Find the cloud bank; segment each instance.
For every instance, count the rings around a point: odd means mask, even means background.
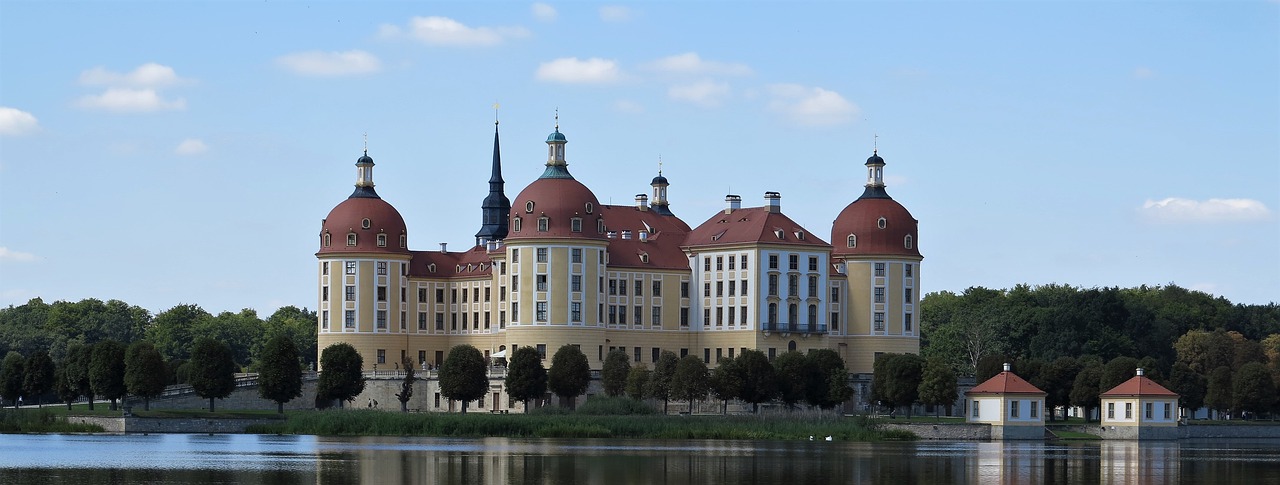
[[[329,77],[338,76],[366,74],[376,72],[381,69],[381,63],[378,58],[367,52],[360,50],[352,50],[343,52],[333,52],[313,51],[290,54],[276,58],[276,64],[281,67],[300,75]]]
[[[769,108],[773,111],[781,114],[796,123],[813,126],[838,124],[848,121],[858,112],[858,108],[838,93],[817,87],[809,87],[796,84],[776,84],[768,87],[768,92],[772,99],[769,103]]]
[[[20,136],[32,133],[39,129],[39,124],[37,118],[29,112],[23,111],[12,107],[0,106],[0,135],[11,136]]]
[[[614,82],[621,78],[621,72],[616,61],[598,58],[580,59],[576,57],[557,59],[540,64],[535,74],[537,80],[570,84],[604,84]]]
[[[405,28],[387,24],[382,25],[379,29],[379,36],[388,39],[407,38],[431,45],[460,46],[490,46],[499,44],[510,39],[529,37],[529,31],[520,27],[471,27],[450,18],[438,16],[412,17]]]
[[[1164,223],[1215,223],[1238,222],[1254,222],[1270,220],[1272,215],[1270,209],[1260,201],[1249,199],[1210,199],[1202,201],[1182,198],[1171,197],[1160,200],[1147,200],[1138,210],[1141,216],[1151,222]]]

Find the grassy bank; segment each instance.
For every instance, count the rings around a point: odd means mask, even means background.
[[[686,439],[808,440],[810,436],[821,438],[828,436],[840,441],[914,440],[914,435],[901,431],[876,429],[863,419],[836,417],[817,418],[809,417],[767,416],[590,415],[576,414],[487,414],[404,413],[364,410],[327,410],[290,413],[287,422],[251,427],[246,431],[253,433],[304,434],[348,436],[360,435],[463,437],[611,438]]]
[[[102,427],[95,425],[72,423],[68,423],[64,415],[54,413],[47,409],[6,409],[0,411],[0,433],[63,433],[86,432],[103,432]]]

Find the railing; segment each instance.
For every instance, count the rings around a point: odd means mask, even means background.
[[[165,390],[159,397],[173,397],[191,394],[195,392],[190,384],[177,384],[168,386]],[[258,373],[241,373],[235,375],[235,388],[257,386]],[[302,374],[302,380],[312,380],[318,378],[318,374],[313,371],[304,371]]]
[[[765,332],[790,333],[815,334],[823,334],[827,333],[827,325],[823,323],[813,324],[788,323],[772,322],[761,322],[761,330]]]

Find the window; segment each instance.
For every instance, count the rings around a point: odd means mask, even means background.
[[[835,331],[839,329],[839,313],[835,312],[831,312],[830,317],[829,324],[832,331]]]
[[[331,236],[332,235],[327,232],[326,232],[323,237],[323,247],[327,247],[331,246]]]
[[[329,287],[327,286],[323,286],[322,289],[322,301],[329,301]]]
[[[711,322],[711,308],[704,308],[704,313],[703,317],[702,322],[704,326],[709,326]]]
[[[464,304],[468,302],[469,297],[469,293],[464,287],[461,291],[462,302],[464,303]]]
[[[722,281],[717,281],[716,284],[716,296],[719,297],[723,297],[724,293],[724,282]]]
[[[386,356],[386,354],[385,349],[377,349],[377,363],[380,364],[385,364]]]
[[[378,247],[386,247],[386,234],[378,234],[376,239],[376,243]]]
[[[582,219],[577,217],[571,219],[571,232],[579,233],[582,232]]]
[[[384,310],[376,310],[376,328],[380,330],[385,330],[387,327],[387,312]]]
[[[724,321],[724,307],[716,307],[715,326],[722,326]]]
[[[491,313],[487,311],[484,314],[484,329],[490,329],[491,325]]]
[[[735,264],[736,258],[733,256],[729,256],[728,259],[728,269],[731,270],[735,270]]]
[[[680,294],[681,298],[689,298],[689,282],[680,282]]]
[[[537,220],[537,232],[544,232],[548,231],[549,227],[549,218],[545,217],[539,217]]]
[[[435,313],[435,329],[439,331],[444,331],[444,313]]]
[[[818,314],[817,313],[817,305],[809,305],[808,310],[808,323],[811,330],[816,326]]]
[[[514,265],[519,263],[520,250],[517,248],[513,248],[511,251],[511,261]]]
[[[450,303],[457,303],[458,301],[458,291],[455,287],[450,290]]]
[[[788,323],[794,324],[798,322],[798,306],[793,303],[788,305]]]
[[[710,282],[706,282],[705,284],[704,282],[704,297],[710,297],[711,295],[711,284]]]
[[[744,305],[740,307],[740,324],[745,325],[747,324],[747,316],[748,318],[747,306]]]
[[[490,302],[491,300],[491,287],[485,287],[484,290],[484,301],[486,302]]]
[[[547,279],[547,275],[543,274],[537,274],[536,277],[536,290],[542,292],[547,291],[548,284]]]
[[[1115,403],[1108,403],[1107,406],[1107,415],[1108,419],[1115,419]]]
[[[1146,402],[1144,408],[1144,419],[1148,420],[1153,419],[1154,412],[1153,411],[1154,405],[1150,402]]]
[[[330,317],[329,315],[329,311],[325,310],[327,311],[322,311],[322,329],[327,330],[329,329],[329,321]]]
[[[799,292],[798,291],[798,274],[790,274],[788,278],[788,292],[789,296],[798,296]]]
[[[856,235],[852,234],[850,234],[847,238],[847,247],[850,248],[856,248],[857,240]]]
[[[514,323],[519,321],[519,308],[518,304],[511,307],[511,319]]]
[[[979,405],[979,401],[973,399],[971,407],[971,416],[975,418],[979,417],[980,406]]]
[[[748,268],[747,257],[744,253],[743,255],[740,255],[740,266],[742,270],[747,270]]]
[[[874,276],[881,277],[885,276],[885,263],[874,263],[874,272],[875,270]]]
[[[839,287],[832,286],[831,290],[830,301],[833,303],[838,303],[840,300],[840,291]]]
[[[352,275],[356,274],[357,263],[354,261],[345,261],[345,274]]]
[[[717,256],[716,259],[716,270],[719,271],[723,270],[723,256]]]
[[[1163,414],[1165,420],[1172,420],[1172,404],[1167,402],[1163,404]]]
[[[619,288],[619,295],[623,296],[627,295],[627,281],[625,280],[618,280]]]
[[[877,332],[885,332],[885,314],[882,312],[875,312],[873,319],[873,330]]]
[[[767,323],[776,323],[778,318],[778,308],[777,303],[769,303],[767,319]]]
[[[634,324],[638,326],[638,325],[642,325],[643,321],[643,307],[638,305],[634,307]]]
[[[401,234],[399,240],[400,238],[400,248],[405,248],[407,245],[407,237],[405,234]]]
[[[1033,401],[1029,401],[1030,406],[1030,410],[1029,417],[1032,418],[1039,418],[1039,401]]]
[[[1132,403],[1125,403],[1125,419],[1131,419],[1133,418],[1132,409]]]
[[[617,280],[610,279],[608,283],[608,295],[617,295]]]
[[[904,304],[911,304],[914,302],[913,297],[913,288],[906,288],[904,291]]]
[[[426,295],[427,297],[427,293],[425,288],[419,288],[418,291],[418,302],[421,303],[425,303],[427,300]]]
[[[344,287],[345,295],[345,301],[355,301],[355,286],[348,285]]]
[[[536,248],[536,262],[541,263],[546,263],[548,260],[548,248]]]
[[[582,291],[582,275],[571,275],[571,291],[578,292]]]
[[[633,285],[634,291],[634,296],[642,296],[642,290],[643,280],[635,280]]]
[[[808,259],[808,271],[817,271],[818,267],[818,258],[811,255]]]
[[[740,282],[741,295],[743,296],[747,296],[748,294],[748,280],[744,279]]]
[[[728,286],[728,295],[732,297],[732,296],[736,296],[736,281],[730,280]]]
[[[618,323],[624,325],[627,323],[627,313],[625,304],[618,307],[618,315],[619,319]]]
[[[427,330],[427,324],[426,313],[419,312],[418,315],[418,329],[423,331]]]
[[[506,312],[504,311],[500,311],[499,314],[499,328],[505,328],[506,326]]]
[[[874,303],[885,303],[885,287],[875,287],[874,290]]]
[[[357,237],[355,233],[349,233],[347,237],[347,246],[351,247],[357,245]]]
[[[608,320],[608,324],[617,324],[617,305],[609,305]]]
[[[736,307],[729,306],[727,310],[727,321],[730,326],[734,325],[736,321],[735,316]]]
[[[910,264],[905,264],[904,267],[904,277],[907,278],[912,278],[913,276],[913,271],[914,265]]]
[[[912,313],[904,313],[904,332],[909,333],[913,332],[913,317]]]
[[[444,289],[442,288],[437,288],[436,290],[435,301],[438,303],[443,303],[444,301]]]
[[[377,286],[377,301],[387,301],[387,286]]]
[[[819,281],[818,276],[814,275],[810,275],[808,278],[808,291],[807,296],[815,298],[819,297],[818,286]]]
[[[651,361],[656,363],[659,360],[660,356],[660,348],[656,347],[653,347],[651,353]]]
[[[451,331],[458,331],[458,313],[453,313],[449,316],[451,317],[450,326]]]
[[[689,327],[689,308],[683,306],[680,310],[680,325],[683,327]]]
[[[571,322],[582,322],[582,304],[579,302],[571,302]]]
[[[704,363],[710,363],[710,348],[704,348]]]
[[[355,310],[346,310],[344,313],[344,324],[345,328],[350,329],[355,328]]]
[[[546,360],[547,351],[546,344],[537,344],[536,346],[540,359]]]
[[[887,225],[887,220],[883,217],[882,217],[878,219],[877,223],[877,227],[880,229],[885,229]]]
[[[582,263],[582,249],[578,248],[572,248],[571,251],[571,263]]]
[[[544,301],[536,302],[536,313],[535,317],[536,321],[541,322],[547,322],[547,308],[548,304]]]
[[[774,270],[778,269],[778,255],[774,254],[770,254],[768,258],[769,263],[768,264],[768,269]]]
[[[798,270],[799,266],[798,259],[798,255],[794,254],[789,254],[789,270]]]
[[[652,296],[657,297],[663,296],[661,291],[662,285],[660,280],[654,280],[652,283],[652,288],[651,292]]]
[[[655,326],[661,325],[661,307],[656,307],[652,307],[651,324]]]
[[[913,245],[913,239],[911,235],[906,235],[904,238],[904,247],[907,249],[912,249]]]
[[[774,274],[770,274],[768,277],[768,296],[778,296],[778,275]]]
[[[1009,418],[1019,418],[1019,400],[1010,400]]]
[[[704,271],[710,271],[711,269],[711,261],[710,257],[704,257],[703,261],[704,265]]]
[[[330,264],[329,262],[324,262],[322,266],[322,273],[323,275],[327,275],[329,274],[329,270]]]

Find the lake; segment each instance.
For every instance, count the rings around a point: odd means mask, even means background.
[[[319,483],[611,484],[696,483],[704,484],[941,483],[1205,483],[1280,484],[1280,441],[1081,442],[1063,443],[1019,442],[904,442],[885,443],[754,441],[565,439],[333,437],[260,435],[0,435],[0,483],[42,484],[223,483],[252,484]]]

